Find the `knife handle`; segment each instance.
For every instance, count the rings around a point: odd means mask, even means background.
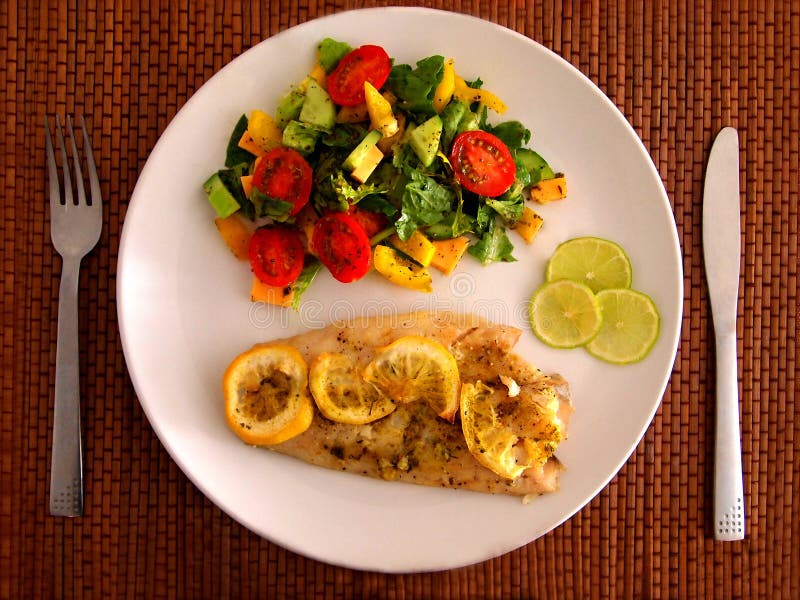
[[[716,391],[716,428],[714,484],[714,525],[715,539],[728,541],[745,539],[745,519],[739,411],[739,402],[737,356],[737,343],[735,330],[716,338],[716,364],[717,368]]]

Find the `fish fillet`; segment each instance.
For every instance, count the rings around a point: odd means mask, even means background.
[[[535,495],[556,490],[562,464],[553,456],[540,468],[530,468],[514,481],[506,480],[479,463],[468,450],[460,422],[450,423],[437,417],[425,401],[399,405],[389,416],[365,425],[349,425],[328,420],[317,411],[309,428],[303,433],[270,449],[326,468],[378,478],[432,486],[517,495]],[[336,325],[271,342],[287,343],[298,349],[309,365],[321,352],[341,352],[357,362],[362,368],[370,362],[379,349],[406,335],[420,335],[437,340],[450,350],[456,359],[462,383],[480,381],[495,386],[506,385],[509,378],[518,384],[521,393],[535,394],[545,386],[553,388],[559,403],[558,416],[564,430],[572,410],[566,381],[558,375],[546,375],[511,351],[522,332],[517,328],[494,324],[477,316],[438,311],[359,319],[346,324]]]

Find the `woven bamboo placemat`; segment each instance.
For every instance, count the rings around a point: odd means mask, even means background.
[[[206,3],[141,2],[0,2],[0,104],[3,114],[2,183],[2,406],[0,414],[0,598],[107,597],[523,598],[800,598],[800,553],[798,376],[798,183],[800,128],[800,7],[791,2],[696,3],[692,2],[434,1],[424,5],[473,14],[514,29],[561,54],[599,85],[626,115],[651,153],[672,201],[684,256],[685,286],[683,332],[674,370],[661,407],[639,448],[607,488],[571,520],[528,546],[481,564],[448,572],[394,576],[335,568],[291,553],[250,533],[216,508],[183,475],[159,443],[143,414],[126,373],[116,322],[115,279],[120,233],[132,187],[159,135],[192,93],[227,62],[264,38],[317,16],[382,3],[302,1]],[[81,363],[87,498],[86,516],[75,521],[47,516],[49,453],[59,262],[49,243],[42,119],[45,114],[85,113],[92,124],[106,203],[105,226],[98,248],[85,260],[81,276]],[[748,539],[735,543],[715,543],[711,536],[711,451],[713,440],[713,338],[703,272],[700,229],[702,178],[712,136],[725,124],[739,128],[743,161],[743,262],[738,334]]]

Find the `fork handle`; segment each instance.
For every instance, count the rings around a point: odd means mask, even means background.
[[[716,429],[714,485],[714,527],[715,539],[725,541],[744,540],[745,520],[740,431],[736,338],[735,331],[716,336],[716,364],[717,368],[716,389]]]
[[[62,271],[60,279],[54,405],[53,438],[51,464],[50,497],[50,514],[58,516],[81,516],[83,512],[83,480],[79,390],[78,294],[80,258],[65,258],[62,262]]]

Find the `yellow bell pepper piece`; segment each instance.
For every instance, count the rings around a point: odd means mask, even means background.
[[[244,175],[240,177],[242,188],[246,197],[250,199],[253,189],[253,175]]]
[[[504,113],[507,109],[506,104],[497,96],[485,89],[479,88],[472,88],[467,85],[464,79],[455,74],[455,86],[453,96],[462,101],[468,104],[475,102],[479,102],[492,109],[499,114]]]
[[[469,239],[465,236],[461,236],[456,238],[432,241],[435,251],[430,265],[447,275],[451,274],[461,259],[469,245]]]
[[[397,120],[394,116],[391,104],[380,93],[369,81],[365,81],[364,88],[367,108],[370,118],[372,128],[381,132],[383,137],[388,138],[395,134],[399,129]]]
[[[264,283],[254,276],[251,291],[251,302],[263,302],[279,306],[286,307],[291,306],[294,296],[294,290],[292,286],[271,286]]]
[[[317,62],[309,74],[309,77],[315,80],[322,88],[326,89],[327,83],[327,75],[323,67]]]
[[[513,228],[525,241],[526,243],[530,244],[535,236],[541,228],[543,224],[543,218],[530,208],[525,206],[522,214],[518,222]]]
[[[566,179],[564,176],[558,176],[554,178],[541,181],[530,190],[530,194],[532,199],[541,204],[546,204],[553,201],[565,198],[567,194]]]
[[[260,110],[253,110],[249,116],[247,132],[251,135],[254,144],[262,150],[262,154],[267,152],[275,148],[281,144],[282,140],[282,132],[274,119],[264,112]]]
[[[424,234],[417,230],[405,241],[395,234],[389,238],[389,242],[393,247],[414,260],[422,266],[425,267],[429,266],[436,250],[434,246],[431,242]]]
[[[245,130],[242,135],[237,145],[241,148],[258,157],[261,156],[267,152],[259,145],[255,141],[249,130]]]
[[[214,222],[226,244],[238,260],[248,260],[249,246],[252,235],[251,231],[239,217],[238,214],[233,214],[225,218],[215,218]]]
[[[437,113],[441,113],[450,101],[453,95],[455,88],[455,72],[453,59],[447,59],[444,64],[444,70],[442,80],[437,87],[434,93],[433,106]]]
[[[391,282],[403,287],[417,291],[432,292],[432,282],[430,274],[427,269],[418,265],[412,261],[402,257],[393,249],[384,245],[376,245],[373,255],[373,265],[378,272]]]

